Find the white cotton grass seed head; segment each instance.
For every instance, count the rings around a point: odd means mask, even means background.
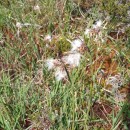
[[[79,47],[80,48],[82,46],[83,42],[81,39],[75,39],[75,40],[71,42],[72,49],[70,50],[72,51],[77,51]]]
[[[61,81],[62,80],[66,77],[67,77],[67,75],[66,71],[62,68],[58,67],[55,72],[55,77],[57,81]]]
[[[31,24],[29,23],[24,23],[23,26],[31,26]]]
[[[50,58],[45,61],[46,66],[48,69],[49,70],[56,68],[55,67],[56,61],[57,63],[56,59]]]
[[[84,34],[85,35],[89,37],[90,33],[91,30],[87,28],[86,27]]]
[[[39,5],[35,5],[34,8],[34,10],[40,10],[40,9]]]
[[[17,28],[22,28],[23,25],[19,22],[17,22],[16,25]]]
[[[42,12],[40,10],[40,6],[39,5],[35,5],[33,8],[34,10],[40,12],[38,13]]]
[[[103,22],[100,20],[98,20],[93,26],[93,28],[100,28],[102,26]]]
[[[62,58],[62,62],[63,60],[64,64],[67,64],[71,66],[71,67],[75,67],[79,66],[81,57],[81,54],[79,53],[72,53],[67,56],[63,56]]]
[[[103,23],[102,22],[101,20],[100,20],[96,22],[97,27],[101,27]]]
[[[45,41],[47,41],[51,42],[52,40],[52,36],[49,34],[47,34],[44,38]]]

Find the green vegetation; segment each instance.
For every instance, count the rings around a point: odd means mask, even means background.
[[[127,13],[130,3],[124,0],[119,4],[114,0],[99,0],[101,1],[92,0],[89,5],[89,0],[40,0],[5,0],[0,2],[0,130],[129,130],[130,110],[129,88],[130,86],[130,39],[129,18]],[[71,67],[61,62],[68,76],[63,80],[57,81],[54,74],[55,68],[51,70],[47,70],[46,61],[49,58],[59,59],[57,60],[62,62],[62,57],[71,51],[71,41],[78,38],[83,39],[84,46],[77,51],[82,54],[79,67]],[[103,23],[101,27],[93,29],[93,24],[101,19]],[[84,33],[86,28],[91,29],[91,33],[88,37]],[[119,83],[112,81],[112,84],[110,79],[116,77],[119,78]],[[44,37],[49,34],[53,37],[50,41]],[[117,89],[112,87],[117,85],[117,86],[121,86]]]

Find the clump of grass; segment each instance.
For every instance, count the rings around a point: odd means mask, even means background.
[[[110,0],[111,1],[106,0],[105,1],[101,1],[101,9],[105,12],[109,14],[111,18],[111,23],[115,24],[114,25],[118,23],[119,19],[120,21],[121,22],[128,22],[128,16],[127,12],[129,9],[129,7],[130,3],[126,1],[118,2],[120,1]]]

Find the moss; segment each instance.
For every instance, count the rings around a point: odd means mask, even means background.
[[[48,51],[48,54],[47,55],[54,57],[60,56],[65,52],[69,51],[71,47],[71,45],[67,40],[66,42],[66,38],[62,37],[61,36],[58,40],[54,40],[48,45],[50,46],[47,51]]]
[[[65,38],[61,38],[58,42],[56,42],[57,49],[61,51],[62,53],[68,51],[70,48],[70,43],[68,41],[67,42]]]

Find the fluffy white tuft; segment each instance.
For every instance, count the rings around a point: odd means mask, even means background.
[[[34,8],[34,10],[38,10],[39,12],[40,8],[39,5],[35,5]]]
[[[86,27],[84,34],[89,37],[90,33],[91,30],[87,28]]]
[[[45,36],[44,40],[47,41],[51,42],[52,40],[52,38],[50,34],[49,34]]]
[[[23,25],[19,22],[17,22],[16,25],[17,28],[22,28]]]
[[[57,81],[59,81],[65,78],[67,75],[66,71],[61,68],[57,68],[55,72],[55,77]]]
[[[80,39],[74,39],[76,40],[72,41],[71,45],[72,47],[71,51],[75,51],[79,49],[77,48],[80,48],[83,43],[84,42]]]
[[[53,69],[55,66],[55,64],[56,60],[52,58],[48,59],[45,61],[45,62],[48,69],[49,70]]]
[[[97,23],[93,25],[93,28],[98,28],[102,26],[103,22],[100,20],[96,22]]]
[[[81,57],[81,54],[79,53],[73,53],[71,54],[67,55],[69,56],[64,56],[62,59],[64,63],[69,65],[73,67],[75,67],[79,66]]]

